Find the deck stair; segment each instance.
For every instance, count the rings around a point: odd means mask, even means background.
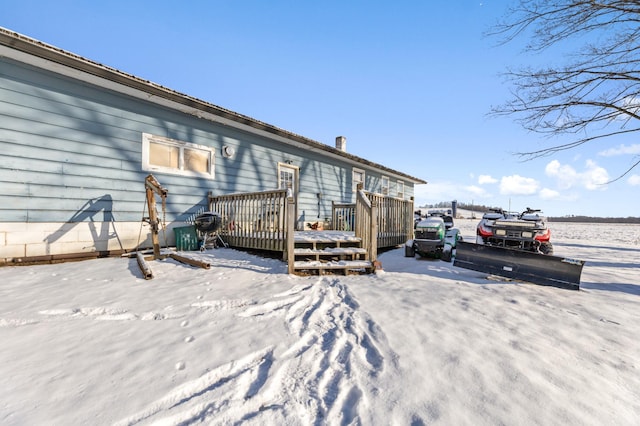
[[[367,251],[362,246],[361,239],[354,236],[353,232],[335,231],[302,231],[295,234],[294,261],[294,270],[296,274],[304,275],[308,274],[341,273],[347,274],[352,273],[373,273],[373,264],[368,258]]]

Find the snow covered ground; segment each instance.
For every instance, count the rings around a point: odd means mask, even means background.
[[[144,281],[135,259],[114,258],[53,265],[0,268],[0,424],[110,425],[163,424],[271,424],[314,425],[327,424],[470,425],[527,424],[635,425],[640,424],[640,225],[592,225],[553,223],[555,253],[586,260],[580,292],[493,279],[437,260],[404,258],[402,248],[380,255],[384,271],[373,276],[288,276],[284,262],[226,249],[190,254],[210,262],[209,271],[168,260],[150,262],[156,278]],[[471,240],[477,220],[458,220],[464,236]]]

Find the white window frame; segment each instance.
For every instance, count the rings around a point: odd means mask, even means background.
[[[363,187],[363,189],[365,189],[365,185],[366,177],[365,171],[363,169],[353,168],[352,171],[352,188],[353,192],[356,192],[357,190],[358,183],[362,183]],[[361,175],[361,180],[358,180],[356,176]]]
[[[404,182],[398,179],[396,189],[396,193],[398,198],[404,198],[405,188]]]
[[[215,178],[215,152],[212,147],[186,142],[147,133],[143,133],[142,142],[142,169],[146,171],[156,172],[160,172],[184,176],[203,177],[211,179]],[[155,165],[150,163],[150,147],[151,143],[179,148],[178,168]],[[208,153],[208,169],[205,173],[192,170],[185,170],[184,157],[184,153],[185,149],[189,149],[201,151]]]
[[[295,197],[298,191],[298,185],[299,167],[284,163],[278,163],[277,172],[277,189],[290,189],[288,188],[282,188],[281,174],[283,170],[288,170],[292,172],[293,176],[293,188],[289,188],[293,191],[291,195]]]
[[[384,195],[389,195],[390,181],[389,177],[383,175],[381,178],[381,194]]]

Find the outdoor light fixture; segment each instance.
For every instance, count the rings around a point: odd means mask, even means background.
[[[223,146],[222,151],[223,156],[227,158],[229,158],[233,157],[235,153],[235,149],[233,147],[229,146]]]

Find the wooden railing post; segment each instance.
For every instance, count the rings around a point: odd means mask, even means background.
[[[405,233],[409,239],[414,239],[414,197],[411,197],[409,201],[406,205],[405,214]]]
[[[285,254],[288,267],[288,273],[293,275],[294,271],[294,264],[295,258],[294,254],[295,242],[295,199],[292,197],[288,197],[286,201],[286,245]]]
[[[377,201],[373,201],[371,207],[370,237],[369,258],[370,262],[375,262],[377,259],[377,239],[378,233],[378,205]]]
[[[377,200],[371,201],[367,195],[363,190],[359,190],[356,195],[355,236],[361,239],[362,247],[366,249],[369,261],[375,261],[377,257],[378,217],[377,219],[378,209],[378,204]]]
[[[337,216],[335,201],[332,200],[331,215],[331,229],[336,230],[337,228],[337,224],[338,214]]]

